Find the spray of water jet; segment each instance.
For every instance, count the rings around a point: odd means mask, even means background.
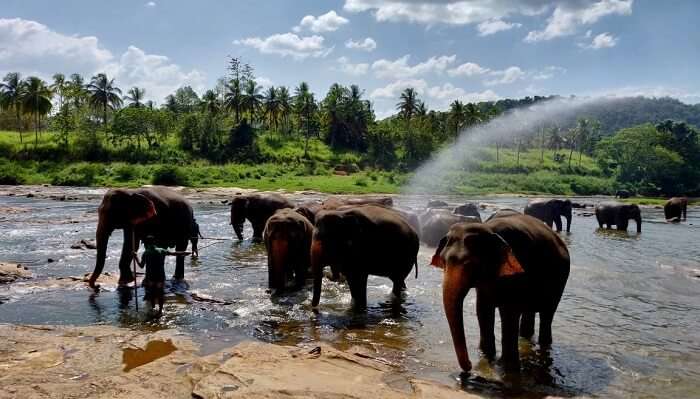
[[[477,150],[497,142],[504,143],[533,133],[546,126],[571,124],[575,120],[576,116],[584,114],[587,107],[598,107],[621,100],[617,98],[560,98],[542,102],[526,107],[512,110],[483,124],[466,129],[460,133],[455,142],[435,155],[427,162],[418,168],[408,185],[402,190],[407,194],[420,194],[451,193],[469,171],[469,165]]]

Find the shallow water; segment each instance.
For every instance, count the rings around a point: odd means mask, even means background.
[[[521,341],[521,355],[524,359],[520,381],[504,376],[498,362],[480,361],[477,353],[478,331],[474,310],[475,294],[470,292],[465,307],[468,343],[475,370],[460,383],[458,369],[441,303],[441,271],[427,266],[433,249],[422,246],[419,255],[419,278],[408,277],[404,302],[393,300],[389,280],[370,277],[368,293],[369,310],[360,314],[352,313],[348,288],[325,280],[318,314],[311,310],[309,289],[285,297],[271,298],[267,291],[265,247],[248,241],[201,241],[201,258],[186,261],[186,277],[191,287],[186,291],[169,292],[163,318],[151,321],[142,311],[136,312],[130,291],[119,291],[108,284],[96,295],[79,283],[49,287],[41,282],[53,277],[78,276],[93,270],[95,251],[70,249],[71,244],[94,236],[98,200],[61,202],[48,199],[0,196],[0,260],[25,264],[35,273],[36,279],[0,288],[0,322],[32,324],[108,324],[150,330],[175,327],[193,336],[206,354],[248,338],[294,345],[323,339],[343,349],[359,345],[396,364],[406,373],[447,383],[474,392],[496,396],[540,397],[546,394],[567,396],[638,397],[700,397],[700,211],[695,208],[689,210],[687,224],[663,224],[661,209],[644,209],[643,234],[599,231],[593,217],[574,216],[571,234],[561,233],[572,253],[572,272],[554,323],[554,344],[550,353],[542,353],[535,345]],[[196,216],[206,237],[233,237],[228,221],[228,207],[214,200],[194,202]],[[111,239],[106,270],[116,274],[122,234],[118,230]],[[500,197],[470,199],[521,209],[527,199]],[[424,197],[397,197],[398,204],[415,208],[428,202]],[[454,205],[469,198],[441,197]],[[200,298],[211,297],[222,303],[194,300],[192,292]],[[175,261],[169,259],[168,270],[172,273]],[[594,202],[602,199],[580,199],[584,202]],[[249,224],[245,236],[251,236]]]

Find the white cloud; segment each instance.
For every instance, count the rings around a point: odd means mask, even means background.
[[[275,34],[266,38],[252,37],[234,41],[235,44],[254,48],[264,54],[274,54],[284,56],[290,56],[296,59],[304,59],[308,57],[317,58],[324,58],[332,52],[333,47],[329,48],[324,46],[324,37],[316,35],[301,37],[293,33],[285,33],[283,34]]]
[[[52,30],[48,27],[38,22],[16,18],[18,19],[0,19],[0,65],[8,71],[18,71],[26,75],[30,73],[47,78],[58,71],[65,74],[76,73],[83,74],[88,79],[97,72],[105,72],[116,81],[117,85],[125,90],[133,86],[138,86],[146,89],[146,98],[157,101],[162,101],[164,97],[183,85],[190,85],[197,90],[202,90],[205,76],[195,69],[187,71],[164,56],[146,53],[137,47],[131,46],[119,57],[115,57],[113,53],[101,45],[97,37],[91,36],[66,35]]]
[[[477,29],[479,32],[479,36],[485,36],[497,33],[503,31],[521,27],[522,25],[519,23],[511,23],[504,21],[500,19],[492,19],[490,20],[484,21],[478,24]]]
[[[309,30],[316,33],[332,32],[349,23],[349,20],[340,16],[334,11],[328,11],[330,12],[317,17],[310,15],[303,17],[299,25],[292,29],[296,32],[300,32],[303,30]]]
[[[629,15],[632,11],[633,0],[601,0],[593,2],[588,1],[568,2],[564,2],[556,6],[552,14],[547,21],[547,26],[542,31],[533,31],[529,32],[525,39],[526,42],[534,42],[553,39],[559,37],[574,34],[579,26],[592,24],[598,21],[602,17],[615,14],[620,15]]]
[[[468,92],[460,87],[456,87],[449,83],[446,83],[441,86],[430,87],[426,92],[427,96],[432,99],[437,100],[435,107],[441,108],[446,106],[453,101],[458,100],[466,103],[473,102],[494,101],[500,98],[495,92],[489,89],[481,92]]]
[[[481,67],[480,65],[475,63],[468,62],[463,64],[462,64],[455,68],[448,70],[448,75],[452,77],[456,77],[460,76],[469,77],[486,74],[490,71],[488,68]]]
[[[153,8],[157,6],[156,2],[152,1],[150,1],[145,4],[146,7]]]
[[[487,80],[483,83],[489,86],[495,85],[508,84],[513,83],[524,78],[526,74],[522,69],[516,66],[512,66],[500,71],[491,71],[489,75],[495,78],[493,79]]]
[[[427,82],[422,79],[407,79],[403,80],[398,80],[380,88],[373,90],[370,95],[370,98],[377,99],[385,98],[390,99],[397,98],[401,92],[408,88],[413,88],[420,94],[424,93],[428,86]]]
[[[430,73],[440,73],[447,69],[452,64],[456,61],[456,55],[435,57],[430,58],[424,62],[412,66],[408,64],[410,55],[406,55],[394,61],[383,59],[375,61],[372,65],[372,69],[377,77],[382,78],[390,78],[397,79],[413,77]]]
[[[368,72],[370,65],[367,63],[359,63],[355,64],[351,63],[347,57],[341,57],[337,59],[339,66],[338,70],[344,73],[354,76],[360,76],[364,75]]]
[[[355,49],[370,52],[377,48],[377,44],[375,40],[369,37],[361,41],[356,41],[349,39],[345,44],[346,47],[350,49]]]
[[[274,81],[272,79],[265,77],[261,76],[255,78],[256,83],[264,87],[269,87],[274,85]]]
[[[533,80],[547,80],[552,78],[558,74],[564,74],[568,71],[565,68],[556,66],[546,66],[543,70],[535,72],[531,75]]]
[[[618,40],[619,39],[606,32],[597,35],[593,38],[590,44],[579,44],[581,47],[595,50],[599,49],[616,47]]]

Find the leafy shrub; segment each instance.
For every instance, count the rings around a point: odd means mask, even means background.
[[[94,185],[98,176],[104,173],[104,167],[96,164],[84,163],[79,163],[79,164],[68,166],[53,176],[52,181],[52,185],[65,186],[81,186],[85,187]]]
[[[156,185],[173,186],[189,186],[189,178],[185,172],[179,167],[171,165],[163,165],[155,169],[153,173],[152,183]]]
[[[11,162],[2,162],[0,165],[0,185],[17,185],[22,184],[26,182],[26,178],[23,172],[18,165]]]
[[[123,165],[116,168],[114,172],[117,180],[123,182],[129,181],[135,179],[138,175],[138,169],[133,165],[126,164],[128,165]]]

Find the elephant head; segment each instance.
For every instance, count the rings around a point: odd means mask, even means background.
[[[449,324],[455,351],[461,368],[465,371],[470,370],[471,364],[469,359],[465,337],[463,315],[463,302],[469,290],[473,287],[478,287],[495,283],[498,279],[507,278],[523,273],[524,270],[515,256],[510,245],[487,225],[474,223],[468,224],[461,223],[452,226],[448,234],[440,242],[432,259],[431,264],[444,269],[443,292],[443,303],[446,316]]]
[[[320,300],[323,267],[328,264],[334,265],[348,260],[348,257],[352,257],[352,250],[355,242],[361,235],[361,222],[357,216],[347,211],[321,211],[316,216],[316,223],[313,234],[311,248],[311,267],[314,280],[312,306],[317,306]]]
[[[621,230],[627,230],[629,220],[634,220],[637,226],[637,233],[641,233],[642,220],[641,215],[641,211],[638,205],[634,204],[627,204],[625,205],[621,205],[619,210],[618,217],[619,218],[616,223],[617,228]]]
[[[125,229],[139,224],[157,215],[156,209],[154,203],[146,196],[137,192],[126,190],[110,190],[104,197],[98,211],[98,224],[96,234],[97,257],[94,271],[90,279],[91,286],[95,284],[94,283],[101,273],[105,264],[107,244],[112,233],[115,229]]]
[[[249,196],[245,195],[237,194],[231,202],[231,218],[230,222],[238,239],[243,241],[243,226],[247,216],[248,207],[250,200]]]

